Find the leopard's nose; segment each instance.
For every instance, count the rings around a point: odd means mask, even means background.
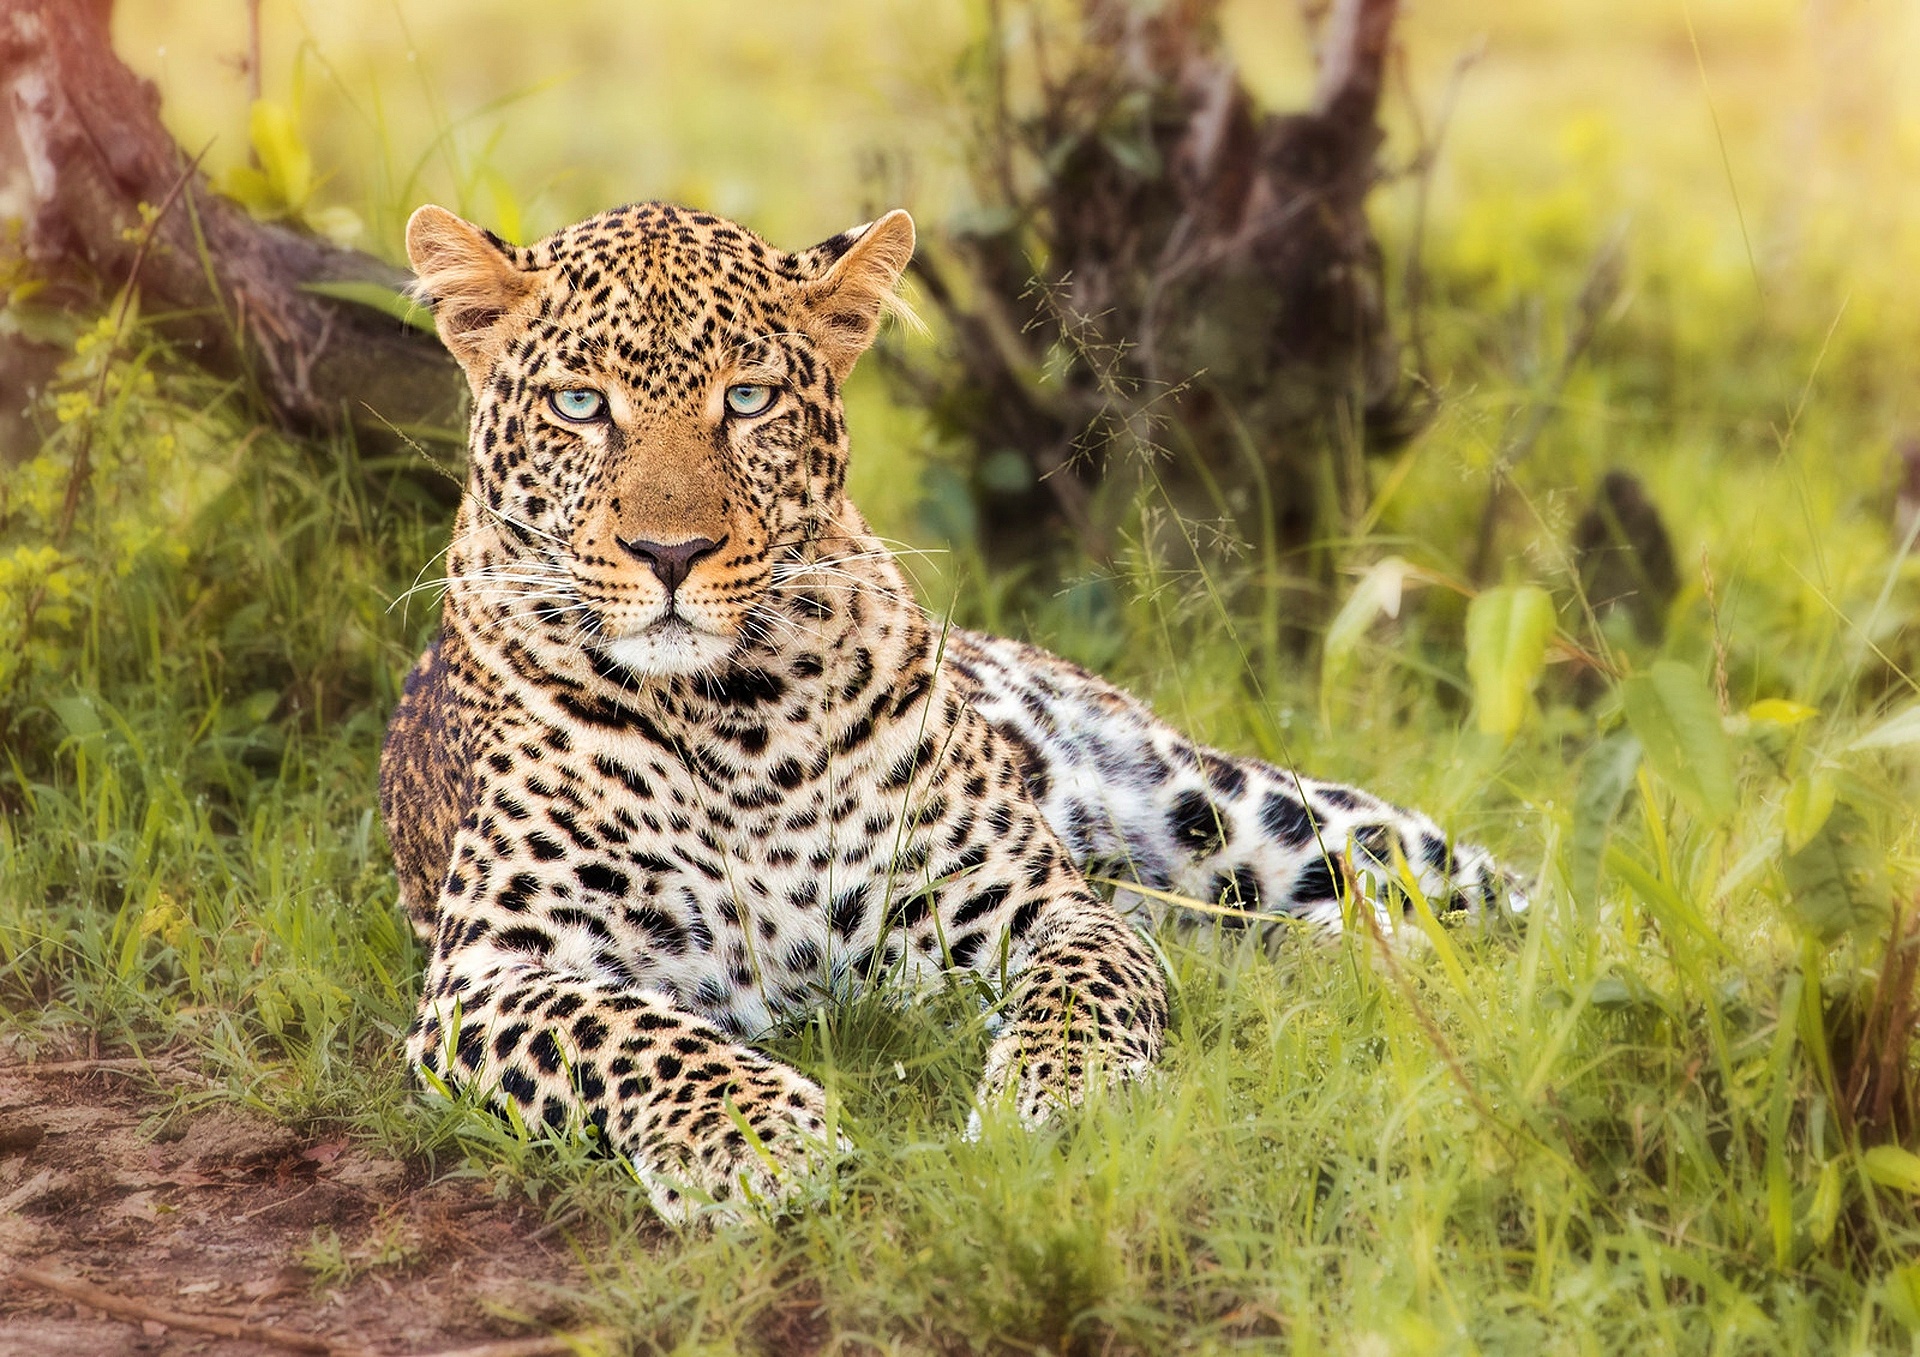
[[[632,540],[616,537],[616,541],[623,550],[647,564],[660,580],[670,599],[687,577],[695,564],[718,551],[726,539],[719,541],[704,537],[692,538],[679,543],[665,544],[642,540]]]

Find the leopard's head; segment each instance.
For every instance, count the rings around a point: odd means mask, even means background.
[[[783,554],[828,532],[841,506],[848,453],[840,385],[870,343],[914,248],[913,222],[900,210],[799,253],[781,252],[738,224],[666,204],[640,204],[605,213],[520,249],[436,206],[420,207],[407,226],[408,253],[444,343],[463,366],[473,393],[469,481],[449,570],[462,606],[479,609],[488,625],[540,635],[550,644],[595,649],[635,675],[696,674],[724,662],[750,630]]]

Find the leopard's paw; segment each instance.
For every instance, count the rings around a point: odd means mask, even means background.
[[[1129,1053],[1083,1040],[1065,1039],[1056,1034],[1014,1031],[1002,1036],[990,1047],[966,1133],[968,1139],[978,1139],[983,1109],[1010,1101],[1022,1125],[1037,1128],[1065,1110],[1081,1105],[1091,1089],[1110,1090],[1148,1078],[1156,1068],[1151,1054]]]
[[[684,1224],[703,1219],[775,1214],[804,1200],[818,1189],[820,1171],[852,1145],[832,1127],[825,1090],[791,1070],[772,1065],[740,1075],[730,1086],[694,1103],[665,1106],[631,1159],[657,1213],[670,1223]]]

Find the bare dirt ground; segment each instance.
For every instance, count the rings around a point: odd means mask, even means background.
[[[300,1351],[373,1354],[436,1353],[495,1344],[501,1355],[539,1345],[501,1340],[568,1328],[579,1322],[564,1296],[579,1277],[569,1243],[525,1203],[495,1201],[483,1184],[465,1180],[432,1182],[421,1166],[371,1157],[343,1141],[304,1142],[290,1130],[226,1106],[189,1112],[129,1062],[95,1060],[35,1066],[0,1063],[0,1357],[114,1357],[118,1354],[207,1354],[242,1357]],[[137,1305],[281,1331],[274,1341],[206,1334],[81,1303],[26,1279],[29,1271],[85,1282]]]

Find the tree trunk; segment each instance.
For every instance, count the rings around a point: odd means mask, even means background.
[[[918,266],[925,293],[948,322],[958,372],[893,364],[942,429],[973,452],[973,488],[983,546],[990,558],[1023,563],[1065,541],[1100,559],[1112,549],[1116,515],[1146,486],[1202,518],[1236,517],[1253,537],[1293,547],[1312,539],[1321,487],[1354,482],[1360,453],[1393,447],[1425,422],[1419,384],[1406,382],[1386,310],[1380,253],[1364,209],[1378,175],[1378,110],[1398,0],[1332,0],[1321,28],[1319,79],[1311,107],[1285,116],[1259,111],[1221,40],[1217,0],[1172,0],[1151,7],[1122,0],[1080,0],[1081,29],[1064,59],[1038,60],[1037,91],[1016,101],[1001,73],[1005,27],[989,35],[990,103],[974,148],[979,226]]]
[[[34,275],[89,292],[98,303],[130,284],[138,288],[143,310],[184,357],[217,374],[244,379],[279,423],[301,432],[458,429],[465,390],[457,368],[433,335],[414,329],[372,306],[316,295],[309,285],[372,284],[398,292],[408,275],[380,261],[283,225],[255,221],[239,206],[217,195],[160,122],[158,91],[115,57],[110,44],[111,0],[0,0],[0,215],[20,217],[24,230],[18,243]],[[33,353],[18,345],[0,350],[0,398],[12,398]]]

